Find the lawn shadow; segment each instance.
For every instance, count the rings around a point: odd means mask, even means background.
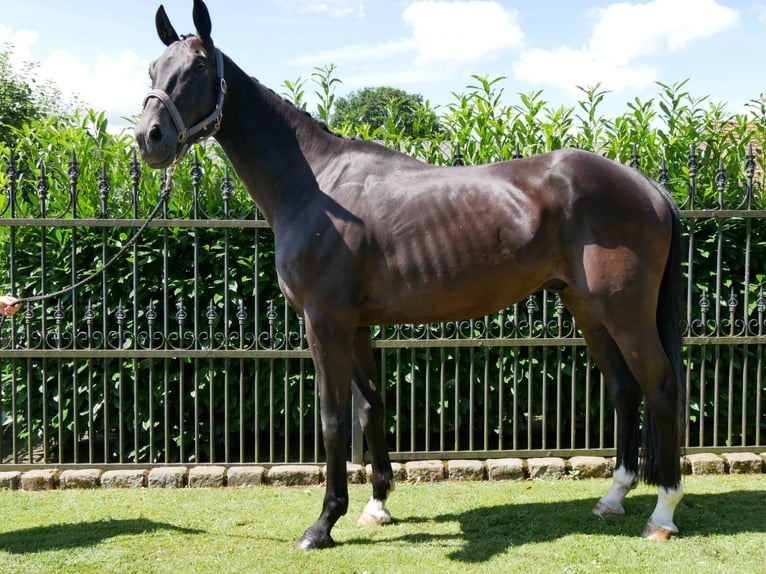
[[[460,513],[451,513],[434,516],[412,517],[397,521],[402,524],[422,524],[422,533],[404,535],[386,540],[410,544],[440,544],[449,547],[460,546],[447,555],[453,560],[466,563],[478,563],[488,561],[514,547],[553,541],[573,534],[638,538],[656,502],[656,496],[647,494],[630,496],[625,503],[627,514],[606,519],[597,518],[589,512],[594,501],[590,499],[548,503],[508,504],[476,508]],[[683,537],[704,537],[714,535],[733,535],[743,533],[766,533],[766,513],[762,513],[764,491],[733,491],[719,494],[687,495],[677,510],[675,518]],[[429,524],[458,523],[460,532],[454,535],[429,532]],[[383,539],[376,542],[359,538],[344,542],[345,544],[386,543]]]
[[[167,531],[185,534],[200,534],[204,531],[179,527],[172,524],[152,521],[145,519],[122,519],[118,520],[101,520],[88,522],[66,523],[27,528],[0,533],[0,551],[16,554],[25,554],[55,550],[64,550],[94,546],[108,539],[126,535],[137,535],[161,531]]]

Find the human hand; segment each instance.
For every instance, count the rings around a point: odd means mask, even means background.
[[[10,316],[14,314],[21,309],[21,304],[15,297],[8,295],[0,296],[0,314],[6,316]]]

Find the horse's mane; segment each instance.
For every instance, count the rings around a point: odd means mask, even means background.
[[[349,139],[344,136],[334,131],[324,122],[314,117],[307,111],[297,105],[289,99],[262,83],[255,76],[250,76],[250,78],[253,82],[269,91],[276,97],[285,103],[293,109],[299,114],[307,118],[325,132],[342,139]]]
[[[256,84],[266,89],[279,99],[287,104],[300,114],[301,114],[310,120],[325,132],[341,139],[349,139],[344,136],[334,131],[324,122],[315,118],[307,111],[299,107],[293,102],[288,99],[271,88],[262,83],[255,76],[250,76],[250,79]],[[194,37],[196,37],[196,34],[183,34],[179,37],[181,41]]]

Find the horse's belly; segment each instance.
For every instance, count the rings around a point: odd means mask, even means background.
[[[425,276],[410,278],[401,277],[398,281],[391,278],[383,283],[386,287],[362,302],[361,321],[366,324],[423,323],[469,319],[491,313],[515,303],[542,287],[549,278],[546,273],[526,273],[521,276],[510,267],[505,269],[476,269],[463,275],[450,277],[446,280]]]

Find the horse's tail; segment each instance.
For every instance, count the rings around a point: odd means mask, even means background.
[[[674,388],[666,391],[675,394],[677,413],[676,436],[672,437],[660,436],[648,408],[644,407],[643,442],[643,480],[650,484],[659,484],[661,480],[658,467],[661,463],[657,458],[660,440],[670,446],[676,455],[672,469],[666,469],[665,477],[669,477],[672,483],[659,485],[669,487],[677,485],[681,481],[680,454],[685,435],[686,424],[685,415],[686,387],[682,357],[682,327],[681,323],[682,311],[682,229],[678,207],[674,200],[666,190],[660,189],[667,203],[672,222],[672,234],[669,252],[660,287],[656,319],[657,328],[663,347],[671,365],[674,378]]]

